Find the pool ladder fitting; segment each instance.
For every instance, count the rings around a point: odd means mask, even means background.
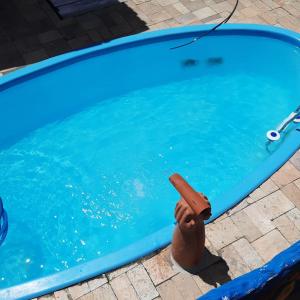
[[[296,123],[300,123],[300,106],[298,106],[298,108],[294,111],[286,118],[279,124],[275,130],[269,130],[266,134],[267,137],[269,141],[274,142],[272,141],[276,141],[280,139],[281,135],[280,133],[292,122]]]
[[[3,202],[0,196],[0,246],[1,246],[5,239],[8,231],[8,219],[6,211],[5,211],[3,206]]]

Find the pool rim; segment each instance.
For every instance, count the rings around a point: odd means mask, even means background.
[[[170,243],[174,225],[172,224],[118,251],[97,259],[93,260],[54,274],[0,290],[0,299],[28,299],[43,295],[72,285],[81,282],[117,268],[134,261]],[[54,57],[48,59],[15,71],[6,75],[0,79],[0,91],[4,89],[9,88],[20,82],[39,75],[52,69],[62,67],[67,64],[74,63],[82,59],[88,58],[92,56],[99,55],[105,51],[111,52],[124,48],[132,47],[145,43],[159,42],[165,38],[176,39],[176,37],[191,36],[195,36],[201,32],[208,30],[213,25],[194,25],[196,26],[181,27],[155,31],[142,33],[114,40],[110,42],[74,51]],[[281,167],[300,147],[300,125],[296,125],[287,136],[279,149],[262,162],[259,167],[243,179],[239,184],[235,186],[228,192],[217,197],[216,200],[231,197],[233,205],[237,204]],[[244,24],[225,24],[214,33],[215,36],[227,34],[235,34],[261,36],[265,36],[278,39],[293,44],[300,47],[300,34],[289,30],[268,25]],[[226,210],[220,210],[215,215],[214,219],[224,213]]]

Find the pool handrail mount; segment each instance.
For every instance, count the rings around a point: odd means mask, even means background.
[[[281,136],[280,134],[283,130],[287,128],[287,127],[291,122],[300,123],[300,106],[298,106],[295,111],[294,111],[279,124],[275,130],[269,130],[266,134],[267,138],[271,141],[275,141],[279,140]]]

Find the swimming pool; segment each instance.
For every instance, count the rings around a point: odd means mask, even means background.
[[[210,26],[199,26],[147,33],[117,40],[107,44],[66,54],[28,67],[1,78],[0,123],[2,130],[0,136],[0,193],[9,218],[9,231],[4,243],[0,248],[0,299],[33,297],[97,275],[135,259],[169,243],[174,224],[173,211],[178,196],[168,181],[168,176],[177,171],[188,178],[190,183],[210,198],[214,218],[239,201],[281,166],[300,147],[299,125],[292,124],[280,142],[267,147],[265,133],[274,127],[300,104],[300,35],[286,30],[266,26],[244,25],[228,25],[192,45],[175,50],[169,49],[190,39]]]

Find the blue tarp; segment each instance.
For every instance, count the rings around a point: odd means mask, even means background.
[[[215,300],[252,299],[278,299],[280,293],[288,293],[286,294],[296,293],[296,288],[299,287],[300,273],[300,240],[293,245],[273,258],[272,260],[263,266],[233,280],[216,289],[209,292],[198,299],[205,300]],[[284,296],[282,299],[287,299]]]

